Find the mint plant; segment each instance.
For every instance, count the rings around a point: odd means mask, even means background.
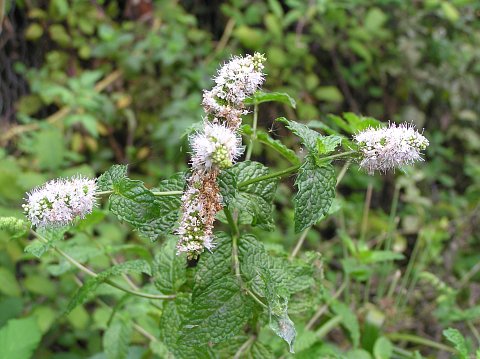
[[[317,313],[306,323],[295,323],[291,315],[309,311],[302,303],[316,304],[323,295],[319,254],[311,253],[297,259],[298,248],[290,257],[267,248],[250,230],[254,227],[266,232],[275,228],[274,201],[278,184],[284,177],[295,176],[296,193],[293,199],[295,233],[304,232],[330,214],[336,186],[353,160],[369,173],[382,172],[421,160],[421,153],[428,145],[428,140],[409,124],[383,128],[376,119],[348,114],[339,119],[349,135],[337,133],[321,134],[304,124],[283,118],[276,119],[299,138],[305,150],[298,154],[278,140],[257,128],[260,103],[274,101],[294,107],[296,102],[287,94],[262,92],[260,88],[264,81],[264,55],[257,54],[235,57],[221,67],[214,79],[214,88],[204,92],[202,104],[206,114],[201,127],[189,137],[191,148],[191,170],[162,181],[154,188],[147,188],[143,182],[129,178],[126,165],[115,165],[96,179],[75,178],[54,180],[28,194],[24,208],[35,239],[25,250],[39,258],[48,250],[54,251],[68,263],[88,276],[65,308],[67,313],[95,297],[96,290],[105,285],[113,287],[118,300],[113,309],[104,338],[105,354],[110,358],[125,358],[132,330],[146,332],[126,310],[121,310],[124,301],[139,303],[149,302],[158,330],[154,335],[148,334],[152,351],[162,357],[170,353],[177,358],[272,357],[266,337],[272,333],[283,339],[290,353],[294,353],[298,327],[310,329],[318,317]],[[159,243],[153,261],[141,258],[117,263],[102,272],[94,272],[77,253],[66,253],[59,244],[96,209],[103,197],[107,200],[109,209],[121,222],[125,222],[142,237]],[[253,147],[261,144],[268,146],[292,163],[290,167],[275,171],[252,159]],[[2,217],[0,226],[17,234],[26,232],[27,221]],[[330,297],[335,313],[351,319],[348,307]],[[358,323],[353,319],[344,323],[358,346]],[[242,125],[242,117],[248,114],[248,105],[253,105],[253,125]],[[149,276],[142,289],[131,279],[132,275]],[[337,173],[333,160],[345,160],[344,170]],[[242,143],[242,135],[248,138],[246,151]],[[126,296],[118,298],[118,290]]]

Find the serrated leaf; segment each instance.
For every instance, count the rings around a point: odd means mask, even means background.
[[[169,351],[175,355],[175,358],[182,359],[188,359],[193,358],[206,359],[210,358],[208,347],[197,347],[189,345],[184,345],[179,339],[183,321],[186,317],[191,307],[191,303],[188,295],[182,294],[177,296],[174,301],[164,302],[164,307],[160,323],[160,334],[159,338],[167,347]]]
[[[270,231],[273,227],[273,220],[272,216],[273,206],[272,202],[274,197],[277,185],[277,179],[271,179],[254,183],[238,188],[238,192],[231,205],[236,208],[245,215],[251,218],[251,224]],[[229,170],[235,175],[239,184],[250,179],[262,176],[269,173],[268,168],[257,162],[249,161],[245,161],[237,164]]]
[[[269,316],[269,326],[277,335],[286,341],[289,346],[290,353],[294,353],[294,349],[293,347],[296,336],[296,332],[294,324],[288,316],[288,297],[283,289],[277,287],[271,273],[267,270],[261,270],[260,273],[262,279],[265,285],[265,298],[267,299]]]
[[[161,235],[169,234],[173,229],[176,224],[178,216],[178,209],[181,203],[179,197],[171,196],[157,197],[149,190],[145,187],[141,181],[122,178],[113,184],[114,193],[110,197],[110,210],[117,216],[119,220],[127,222],[138,230],[140,234],[148,238],[153,241],[157,240]]]
[[[127,358],[128,354],[128,349],[133,327],[133,323],[131,319],[127,319],[124,315],[118,314],[112,320],[103,337],[103,343],[104,351],[108,359],[122,359]]]
[[[285,124],[288,129],[289,129],[302,140],[302,142],[309,151],[315,153],[317,144],[317,140],[323,136],[321,134],[311,129],[307,125],[292,121],[291,121],[283,117],[280,117],[275,120]]]
[[[315,164],[315,160],[310,155],[300,169],[295,184],[298,190],[294,198],[295,210],[294,216],[295,218],[295,230],[297,233],[316,223],[319,219],[327,213],[332,203],[335,193],[335,186],[336,182],[335,173],[333,166],[329,164],[325,164],[319,167]]]
[[[237,194],[237,179],[235,173],[227,169],[221,172],[217,178],[217,182],[220,189],[220,193],[222,197],[222,202],[224,206],[228,206],[229,204],[233,202]]]
[[[166,294],[172,294],[178,291],[178,289],[186,282],[186,258],[185,254],[177,255],[176,244],[176,238],[170,238],[165,243],[155,257],[154,264],[153,262],[155,277],[155,284],[159,291]]]
[[[319,155],[323,155],[328,154],[334,151],[341,143],[343,138],[340,136],[335,135],[331,135],[329,136],[321,137],[317,139],[317,152]]]
[[[27,359],[31,358],[34,351],[40,342],[42,335],[39,327],[35,318],[29,317],[30,318],[16,319],[12,319],[8,321],[6,325],[0,328],[0,358],[4,358]]]
[[[360,339],[360,331],[358,322],[357,317],[353,311],[345,304],[341,302],[337,301],[333,301],[330,306],[334,313],[342,317],[342,322],[343,326],[347,329],[350,335],[354,347],[358,347]]]
[[[242,275],[244,279],[252,288],[256,292],[263,296],[265,291],[263,279],[261,279],[259,269],[267,270],[271,275],[277,287],[281,287],[290,294],[298,292],[310,287],[313,283],[313,270],[311,266],[303,265],[296,265],[283,258],[270,256],[266,251],[262,243],[257,240],[253,235],[245,234],[239,240],[239,257]]]
[[[69,313],[78,305],[82,304],[87,301],[92,293],[97,289],[99,285],[103,283],[113,276],[117,276],[122,274],[135,273],[143,273],[151,275],[151,268],[147,261],[141,260],[132,260],[115,265],[93,277],[84,282],[84,285],[77,290],[68,304],[65,315]]]
[[[250,105],[259,104],[266,102],[277,102],[286,104],[293,108],[296,108],[296,102],[291,96],[286,93],[276,92],[272,92],[268,93],[261,91],[256,91],[253,96],[248,98],[244,101],[246,105]]]
[[[112,167],[100,176],[97,181],[97,185],[98,191],[108,191],[113,190],[113,185],[122,179],[126,177],[128,165],[113,165]]]
[[[214,282],[232,273],[231,261],[232,241],[231,237],[227,234],[222,232],[215,233],[215,241],[217,244],[215,248],[212,252],[206,252],[201,256],[197,266],[193,291],[193,296],[196,297]]]
[[[453,328],[449,328],[445,330],[444,329],[443,334],[447,340],[453,344],[459,355],[460,359],[468,359],[469,357],[469,351],[464,337],[460,332],[459,330]]]
[[[209,343],[217,343],[233,337],[239,333],[245,324],[251,318],[253,304],[251,298],[243,294],[237,280],[231,274],[216,281],[203,291],[194,299],[189,312],[183,323],[180,340],[186,345],[205,345]]]

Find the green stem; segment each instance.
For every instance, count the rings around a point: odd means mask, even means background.
[[[320,339],[324,337],[332,330],[343,321],[341,320],[343,319],[341,315],[337,315],[326,322],[315,332],[316,336]]]
[[[182,195],[183,193],[183,191],[153,191],[152,193],[156,196],[167,196]],[[100,191],[96,192],[96,195],[108,195],[114,193],[114,191],[110,190],[108,191]]]
[[[252,153],[254,145],[254,141],[256,141],[257,135],[258,114],[258,104],[254,104],[253,120],[252,129],[252,133],[248,147],[247,152],[245,159],[246,161],[250,160]]]
[[[415,335],[400,333],[391,333],[386,335],[386,337],[393,341],[405,341],[416,344],[422,345],[440,350],[447,351],[447,352],[456,353],[456,350],[446,345],[421,337]]]
[[[158,295],[132,290],[116,283],[113,281],[108,279],[104,281],[111,286],[130,294],[137,296],[146,298],[151,299],[163,299],[161,300],[170,299],[175,299],[176,295]],[[77,261],[72,257],[62,250],[52,245],[53,250],[66,259],[70,263],[77,268],[88,275],[92,277],[98,277],[98,274],[83,265]],[[48,240],[33,230],[31,230],[32,234],[36,236],[40,240],[46,244],[49,244]]]
[[[302,246],[311,227],[310,226],[304,230],[301,235],[297,242],[297,243],[290,256],[289,257],[290,260],[292,260],[298,253]]]
[[[274,178],[281,177],[285,176],[294,172],[298,170],[301,166],[301,164],[298,164],[279,171],[247,180],[238,184],[237,188],[241,188],[257,182],[259,182]],[[357,151],[349,151],[325,157],[321,158],[319,161],[324,162],[332,160],[336,158],[343,157],[350,155]]]

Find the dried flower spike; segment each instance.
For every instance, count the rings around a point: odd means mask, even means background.
[[[399,125],[391,124],[387,127],[378,129],[370,128],[358,133],[354,137],[355,142],[359,145],[360,151],[362,155],[362,159],[360,163],[360,167],[366,170],[369,174],[373,174],[377,170],[381,172],[385,172],[390,169],[413,163],[417,161],[422,161],[421,152],[427,148],[429,144],[428,140],[421,134],[417,131],[413,125],[404,123]]]
[[[69,224],[77,217],[83,218],[92,211],[94,205],[96,200],[96,183],[95,179],[90,179],[79,176],[68,179],[56,179],[48,182],[44,185],[36,188],[27,194],[26,202],[23,206],[27,216],[33,226],[39,227],[52,226],[60,226]]]

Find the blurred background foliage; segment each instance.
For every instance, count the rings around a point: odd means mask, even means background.
[[[404,332],[440,343],[443,330],[451,325],[463,331],[471,348],[480,342],[480,207],[480,2],[473,0],[308,0],[152,1],[4,0],[0,53],[0,215],[20,216],[23,193],[51,178],[79,173],[95,177],[115,163],[127,163],[132,177],[144,180],[149,187],[188,167],[187,133],[202,117],[201,90],[209,87],[217,65],[235,54],[262,52],[266,54],[267,90],[286,92],[298,102],[295,110],[280,104],[260,105],[260,127],[300,151],[300,145],[274,119],[283,115],[326,133],[349,130],[342,118],[329,115],[351,112],[375,117],[383,121],[411,122],[424,129],[430,143],[425,163],[404,171],[369,178],[353,165],[338,188],[336,213],[307,233],[304,249],[322,253],[326,292],[339,291],[336,313],[355,314],[341,326],[332,327],[318,343],[300,333],[297,351],[300,358],[324,357],[349,349],[356,322],[361,328],[362,347],[376,358],[388,358],[390,341],[431,358],[448,358],[449,354],[397,335]],[[0,327],[12,318],[36,318],[43,337],[35,358],[103,358],[101,337],[111,314],[99,303],[75,309],[67,318],[61,313],[76,286],[72,270],[52,256],[40,262],[23,250],[28,240],[12,240],[0,231]],[[104,268],[114,259],[150,257],[159,246],[138,238],[99,208],[62,244],[93,267]],[[291,197],[293,181],[287,179],[277,192],[277,230],[260,235],[272,251],[291,251],[298,238],[293,234]],[[163,356],[157,346],[145,346],[145,339],[135,333],[129,358]],[[287,162],[259,144],[254,150],[254,159],[282,169]],[[146,305],[128,308],[152,334],[157,332],[155,317],[149,314]],[[374,250],[386,243],[405,258],[394,262],[376,257]],[[269,338],[275,358],[285,354],[281,341]],[[313,314],[325,295],[308,310]],[[350,358],[364,358],[357,351]]]

